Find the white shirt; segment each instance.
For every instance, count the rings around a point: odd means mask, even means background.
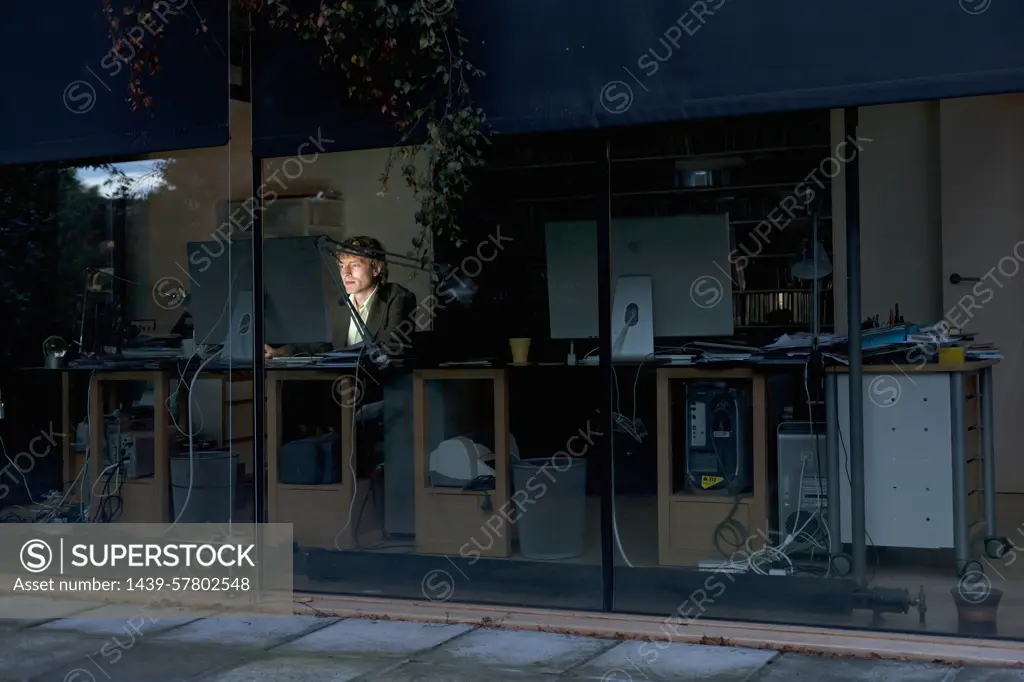
[[[363,341],[363,338],[357,326],[354,316],[350,321],[347,339],[347,346],[353,346]],[[359,317],[365,324],[368,317],[368,313],[370,305],[376,292],[376,286],[367,297],[362,304],[358,306]]]

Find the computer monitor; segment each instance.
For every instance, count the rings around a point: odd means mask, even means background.
[[[333,257],[329,265],[323,258],[314,237],[289,237],[264,240],[265,310],[265,334],[267,342],[272,345],[295,343],[332,343],[333,317],[342,294],[328,268],[335,267]]]
[[[248,296],[250,302],[253,283],[252,254],[252,242],[247,240],[226,245],[220,241],[191,242],[186,245],[188,261],[189,293],[188,308],[193,320],[193,334],[196,345],[212,345],[225,343],[235,310],[239,307],[239,300]]]
[[[611,273],[613,290],[620,277],[649,276],[652,283],[654,336],[659,337],[703,337],[730,336],[734,333],[731,282],[725,273],[729,271],[730,230],[728,214],[614,219],[611,232]],[[599,334],[597,252],[597,225],[591,221],[553,222],[545,224],[550,338],[565,339],[596,338]],[[716,300],[708,288],[721,287]],[[696,285],[698,289],[696,302],[691,294]]]
[[[264,242],[264,323],[266,343],[275,345],[293,343],[331,343],[333,315],[340,294],[322,258],[313,237],[268,238]],[[234,312],[251,305],[253,281],[252,258],[252,241],[233,242],[228,249],[219,242],[192,242],[187,245],[189,262],[190,304],[196,343],[223,344],[236,325]]]

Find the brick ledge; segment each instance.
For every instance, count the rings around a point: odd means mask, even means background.
[[[774,650],[784,652],[933,663],[951,666],[977,665],[1024,668],[1024,642],[972,639],[948,636],[909,634],[706,620],[676,629],[680,636],[672,635],[670,641]],[[650,616],[527,608],[300,593],[296,593],[296,613],[330,616],[472,625],[632,640],[666,641],[671,630],[661,628],[667,619]]]

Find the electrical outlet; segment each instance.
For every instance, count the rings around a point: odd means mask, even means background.
[[[156,320],[152,319],[146,319],[142,320],[133,320],[130,324],[135,327],[141,332],[151,332],[155,331],[156,324]]]

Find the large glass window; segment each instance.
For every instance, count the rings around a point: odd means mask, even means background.
[[[784,334],[832,330],[831,253],[831,178],[816,169],[829,154],[829,118],[823,113],[713,122],[632,131],[612,138],[611,337],[616,396],[614,478],[616,609],[658,613],[673,612],[687,593],[705,594],[695,617],[760,619],[817,608],[818,592],[806,590],[807,578],[828,573],[827,537],[819,513],[825,506],[808,486],[807,498],[817,505],[793,509],[797,523],[784,518],[788,533],[774,521],[776,438],[784,418],[813,432],[824,432],[823,416],[803,390],[806,359],[782,357],[772,366],[760,364],[761,348]],[[775,590],[739,587],[722,591],[738,578],[753,581],[790,567],[795,546],[774,550],[790,533],[799,538],[806,563]],[[812,254],[819,256],[819,279],[810,282],[795,264]],[[790,595],[783,605],[775,603],[781,593]]]
[[[6,520],[172,523],[253,520],[253,435],[251,307],[237,293],[252,290],[252,261],[241,252],[249,225],[230,225],[226,220],[228,202],[250,197],[251,165],[247,143],[85,165],[57,164],[3,170],[0,256],[5,274],[3,309],[9,317],[3,336],[3,446],[5,479],[0,490],[0,512]],[[246,117],[244,104],[232,113]]]
[[[423,255],[413,196],[381,192],[377,178],[386,150],[268,160],[265,254],[269,520],[295,524],[297,588],[311,591],[597,609],[611,603],[615,610],[669,616],[667,637],[706,618],[1005,635],[1013,623],[995,626],[993,605],[1012,589],[1012,548],[985,539],[987,522],[970,525],[970,543],[954,541],[955,523],[994,517],[1005,535],[1006,503],[990,515],[982,494],[986,381],[975,365],[953,373],[938,367],[896,382],[892,358],[869,356],[865,388],[864,542],[853,541],[855,480],[843,336],[835,334],[845,298],[845,173],[859,160],[865,213],[875,215],[884,183],[873,175],[889,167],[871,156],[871,136],[849,138],[825,111],[616,131],[606,137],[559,135],[499,140],[467,204],[460,245],[433,234]],[[862,227],[865,264],[887,259],[881,226]],[[599,242],[607,170],[610,174],[611,208],[606,270]],[[961,435],[966,516],[954,511]],[[951,407],[952,379],[962,380],[962,409]],[[886,333],[888,320],[869,318],[867,335]],[[900,224],[934,229],[908,209]],[[608,288],[607,319],[600,309],[600,287]],[[901,298],[921,288],[909,280],[899,288]],[[613,493],[604,515],[600,503],[607,484]],[[896,396],[911,414],[889,409]],[[610,561],[613,581],[601,573]]]
[[[609,327],[615,380],[614,491],[615,609],[671,616],[662,629],[668,642],[709,618],[980,635],[1015,636],[1013,550],[998,534],[1014,527],[1008,496],[996,497],[995,447],[997,400],[990,366],[978,361],[1001,356],[988,345],[972,349],[952,322],[933,328],[935,279],[887,276],[911,267],[937,273],[945,257],[928,241],[948,232],[968,250],[959,231],[930,219],[941,195],[930,179],[936,171],[927,107],[864,114],[868,126],[853,136],[825,112],[690,124],[612,134],[611,311]],[[845,308],[845,202],[859,201],[862,216],[863,307],[863,465],[855,464],[846,335],[836,335],[836,308]],[[902,116],[915,120],[901,140],[873,143]],[[891,253],[892,238],[905,233],[922,234],[921,248]],[[982,313],[976,320],[957,314],[961,325],[1000,333]],[[885,207],[890,191],[901,195],[902,219],[894,220]],[[860,195],[846,196],[845,174],[858,172]],[[950,183],[941,202],[952,205],[959,190]],[[894,169],[904,157],[921,164]]]
[[[265,183],[276,195],[265,207],[265,251],[269,520],[295,524],[297,588],[313,591],[384,595],[436,601],[470,601],[594,609],[602,607],[598,447],[602,447],[595,389],[581,400],[580,384],[597,380],[595,368],[565,367],[569,342],[550,341],[543,225],[555,219],[587,220],[595,210],[594,198],[567,199],[529,169],[533,161],[499,141],[491,169],[479,178],[458,236],[425,234],[416,220],[417,202],[403,188],[382,193],[379,178],[388,149],[268,160],[264,168]],[[560,179],[578,184],[581,195],[593,194],[594,164],[561,153],[551,161],[574,169]]]

